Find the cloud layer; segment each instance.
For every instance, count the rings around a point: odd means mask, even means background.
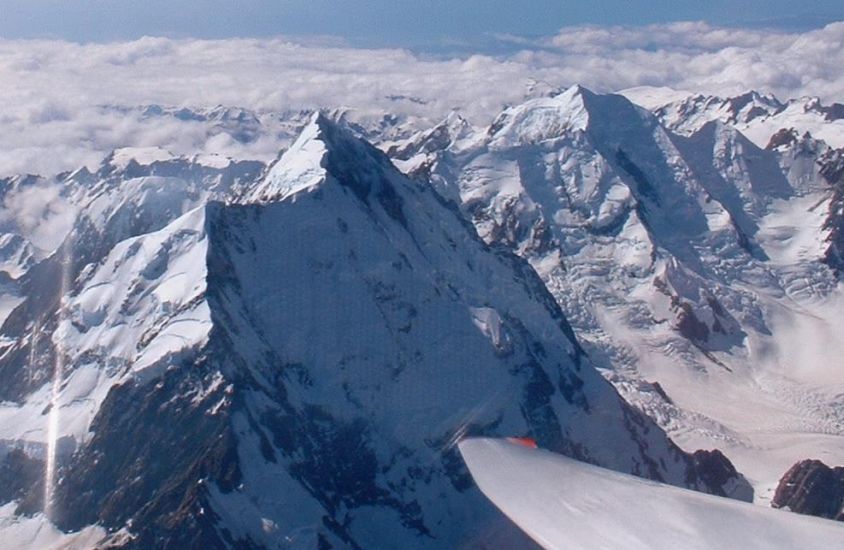
[[[813,94],[827,101],[844,100],[844,22],[806,33],[718,28],[699,22],[640,27],[582,27],[562,29],[556,36],[533,40],[501,36],[512,49],[508,55],[435,58],[400,50],[365,50],[332,45],[295,44],[285,40],[182,40],[149,38],[123,43],[83,45],[57,41],[0,41],[0,175],[23,172],[49,173],[95,164],[113,148],[127,146],[161,146],[176,153],[215,152],[241,157],[272,158],[281,144],[272,134],[247,145],[210,130],[207,124],[170,117],[143,118],[137,110],[103,109],[107,106],[158,105],[204,107],[229,104],[261,112],[280,112],[305,108],[346,106],[366,112],[385,110],[433,121],[458,108],[474,123],[487,124],[505,104],[521,101],[535,81],[548,88],[580,83],[602,92],[643,85],[660,86],[730,96],[753,88],[785,98]]]

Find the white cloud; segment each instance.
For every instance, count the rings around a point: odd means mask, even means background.
[[[487,123],[503,105],[521,100],[530,82],[538,79],[554,87],[580,82],[601,92],[642,85],[665,86],[707,93],[736,94],[752,88],[786,97],[817,95],[828,101],[844,99],[844,22],[806,33],[718,28],[702,23],[676,23],[644,27],[582,27],[562,29],[556,36],[539,40],[507,39],[517,51],[504,56],[477,55],[457,59],[432,58],[400,50],[363,50],[317,42],[302,46],[283,40],[182,40],[147,38],[128,43],[80,44],[55,41],[0,41],[0,174],[24,172],[53,172],[95,163],[115,147],[157,145],[178,153],[205,151],[266,159],[274,157],[281,142],[267,135],[248,146],[221,138],[205,124],[162,117],[147,120],[134,111],[103,110],[101,105],[239,106],[260,111],[285,111],[291,109],[346,106],[364,110],[385,110],[436,120],[456,107],[477,124]],[[422,102],[388,99],[392,96],[419,98]]]
[[[61,194],[61,189],[56,185],[43,180],[32,185],[17,188],[5,196],[0,211],[0,225],[6,230],[20,234],[27,238],[34,246],[43,251],[52,251],[56,249],[70,230],[75,219],[75,209]]]
[[[840,69],[844,60],[844,23],[835,23],[818,30],[802,33],[788,33],[782,31],[716,28],[698,21],[635,28],[617,27],[607,28],[585,27],[563,30],[555,37],[536,43],[547,55],[544,65],[562,63],[571,78],[587,81],[593,77],[597,86],[609,90],[642,85],[666,86],[718,94],[737,94],[752,89],[771,92],[785,99],[797,96],[816,95],[828,101],[844,99],[844,73]],[[597,66],[600,70],[596,76],[587,72]]]

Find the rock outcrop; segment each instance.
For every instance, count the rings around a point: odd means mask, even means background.
[[[777,488],[772,504],[776,508],[786,508],[797,513],[844,521],[844,467],[830,467],[818,460],[804,460],[794,465],[782,478]]]

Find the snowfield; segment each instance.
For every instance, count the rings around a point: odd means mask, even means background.
[[[458,447],[479,488],[509,517],[544,548],[566,550],[705,550],[724,549],[761,550],[827,550],[839,547],[844,539],[844,524],[761,507],[683,489],[600,468],[543,450],[529,448],[503,440],[478,438],[463,440]]]
[[[64,533],[55,528],[43,515],[32,517],[21,517],[15,515],[16,503],[11,503],[0,507],[0,533],[2,533],[2,547],[10,549],[67,550],[86,550],[94,547],[104,539],[106,534],[103,529],[96,527],[90,527],[75,533]]]

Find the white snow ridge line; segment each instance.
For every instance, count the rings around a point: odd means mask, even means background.
[[[544,548],[572,550],[710,550],[733,549],[749,550],[798,549],[803,550],[840,548],[844,540],[844,524],[776,510],[683,489],[600,468],[540,449],[533,449],[504,440],[473,438],[459,442],[459,449],[481,491],[503,512]]]

